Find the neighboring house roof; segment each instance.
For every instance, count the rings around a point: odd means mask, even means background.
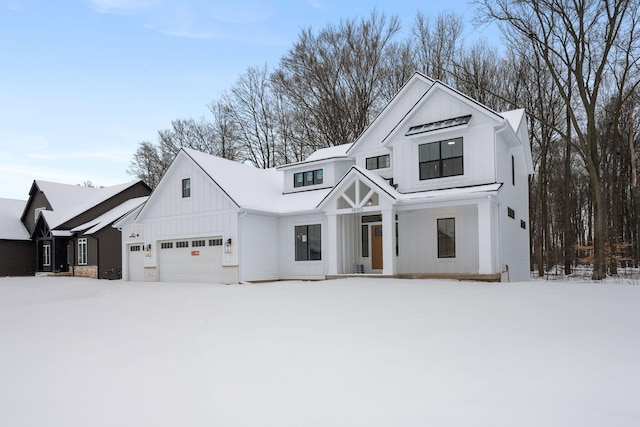
[[[0,199],[0,240],[30,240],[29,233],[21,221],[21,215],[25,208],[27,201],[10,199]]]
[[[33,185],[31,192],[33,195],[37,187],[44,194],[53,211],[42,211],[49,227],[52,229],[59,226],[127,189],[139,183],[141,181],[135,181],[128,183],[107,187],[96,188],[65,184],[36,180]],[[23,217],[27,213],[23,212]]]
[[[149,196],[145,196],[141,197],[135,198],[126,201],[118,206],[103,214],[91,221],[76,227],[71,230],[71,232],[84,234],[85,235],[90,235],[112,224],[116,221],[120,219],[139,207],[146,202]]]

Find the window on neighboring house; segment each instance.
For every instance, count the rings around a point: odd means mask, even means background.
[[[191,193],[191,189],[190,178],[184,178],[186,179],[182,179],[182,198],[189,198]]]
[[[323,172],[322,168],[317,170],[309,171],[297,173],[294,174],[294,187],[298,187],[314,185],[323,184]]]
[[[430,179],[462,175],[463,173],[463,138],[456,138],[447,140],[419,145],[419,170],[420,180]]]
[[[51,248],[49,244],[45,244],[42,248],[42,256],[43,266],[50,266],[51,264]]]
[[[446,218],[442,219],[437,219],[438,245],[438,258],[455,258],[456,254],[455,243],[455,218]]]
[[[86,265],[87,263],[87,239],[85,238],[81,238],[83,239],[78,239],[78,265]]]
[[[374,157],[366,158],[366,169],[371,170],[386,168],[390,167],[390,158],[389,154],[385,154],[387,155],[382,155]]]
[[[321,225],[319,224],[313,225],[295,226],[295,260],[300,261],[321,260]]]

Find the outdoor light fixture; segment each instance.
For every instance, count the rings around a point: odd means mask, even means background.
[[[373,206],[373,201],[371,198],[366,202],[366,206]]]
[[[146,247],[146,254],[144,254],[148,257],[152,256],[151,255],[151,244],[148,244]]]
[[[132,238],[135,238],[139,236],[137,233],[130,233],[132,234],[128,237]]]
[[[225,243],[225,253],[230,254],[231,252],[232,245],[232,241],[230,237]]]

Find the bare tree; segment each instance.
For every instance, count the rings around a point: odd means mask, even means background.
[[[343,21],[338,27],[328,26],[316,34],[310,29],[303,30],[289,53],[281,59],[280,67],[273,79],[281,93],[285,94],[295,108],[303,114],[299,118],[305,121],[300,128],[306,133],[304,137],[316,148],[338,145],[354,141],[370,122],[371,118],[378,113],[377,102],[387,82],[388,70],[384,55],[393,38],[401,28],[397,17],[390,18],[373,12],[368,19]]]
[[[418,62],[423,72],[433,78],[448,83],[453,83],[450,79],[453,73],[453,66],[461,50],[463,23],[462,17],[452,12],[439,13],[433,25],[430,17],[419,11],[416,16],[412,32],[417,48]]]
[[[594,209],[594,265],[592,278],[598,280],[606,277],[605,252],[606,232],[606,210],[599,165],[600,157],[597,141],[597,118],[596,113],[609,77],[614,73],[618,79],[618,86],[628,93],[629,87],[639,84],[625,78],[627,70],[637,68],[637,60],[640,47],[634,38],[638,37],[637,0],[540,0],[529,2],[502,0],[478,0],[483,18],[490,20],[496,20],[503,25],[503,33],[508,42],[520,44],[524,39],[528,40],[549,71],[555,86],[565,101],[575,135],[575,147],[583,160],[589,175]],[[566,81],[567,69],[571,73],[574,84],[577,104],[567,90]],[[613,60],[621,57],[629,58],[624,64],[618,64],[612,69]],[[565,128],[555,130],[565,137]],[[623,55],[621,49],[628,50]]]
[[[157,187],[168,166],[163,157],[158,147],[149,141],[142,141],[136,150],[128,168],[127,173],[142,180],[153,189]]]

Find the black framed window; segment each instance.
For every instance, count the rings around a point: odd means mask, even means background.
[[[385,155],[371,157],[366,159],[366,169],[371,170],[386,168],[390,167],[390,158],[389,153]]]
[[[321,260],[321,227],[320,223],[315,225],[311,225],[295,226],[294,230],[295,232],[295,260],[300,261]]]
[[[512,185],[515,186],[515,159],[513,155],[511,157],[511,167],[512,181]]]
[[[190,197],[191,191],[190,192],[191,188],[190,178],[184,178],[186,179],[182,179],[182,198],[186,198]]]
[[[419,168],[420,180],[439,178],[461,175],[464,173],[463,166],[463,140],[462,137],[419,145]]]
[[[362,235],[361,237],[362,253],[362,257],[364,258],[368,258],[369,256],[369,229],[368,224],[363,224],[361,227],[361,231]]]
[[[442,219],[437,219],[438,245],[438,258],[455,258],[456,254],[455,241],[455,218],[446,218]]]
[[[317,169],[317,170],[295,173],[294,176],[294,187],[300,187],[314,185],[323,184],[323,169]]]
[[[512,208],[508,207],[507,210],[508,217],[515,219],[515,212]]]

